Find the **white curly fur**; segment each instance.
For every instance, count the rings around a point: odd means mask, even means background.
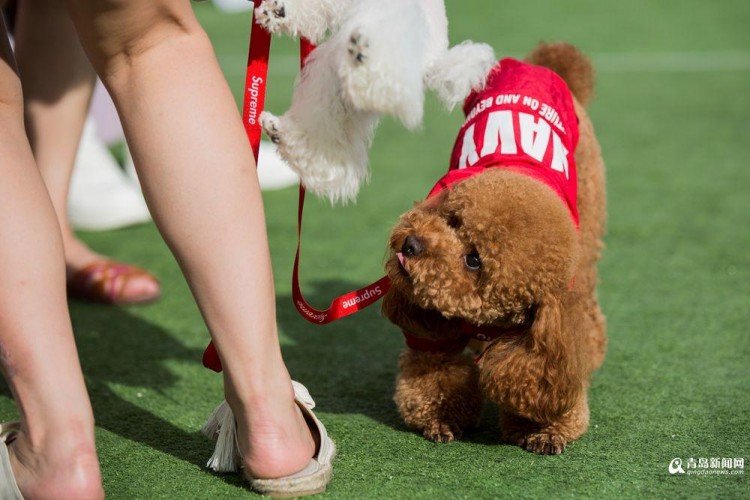
[[[472,90],[480,88],[495,60],[493,50],[487,45],[466,42],[449,50],[444,0],[264,0],[256,10],[257,20],[269,31],[304,37],[320,44],[309,59],[297,83],[290,109],[280,118],[266,112],[261,115],[261,124],[269,137],[278,144],[280,154],[298,173],[307,189],[334,202],[354,201],[361,185],[370,177],[367,155],[375,127],[383,114],[395,116],[409,129],[417,128],[422,122],[425,87],[432,88],[450,109]],[[321,43],[328,31],[332,34]]]
[[[355,0],[264,0],[259,7],[255,9],[256,18],[261,26],[273,33],[281,33],[294,37],[305,37],[315,44],[322,42],[328,30],[333,30],[338,27],[345,13],[350,5]]]
[[[451,48],[443,53],[430,64],[425,73],[425,82],[426,86],[436,92],[443,103],[450,109],[463,100],[473,90],[481,90],[487,75],[496,63],[493,49],[488,45],[466,41]]]
[[[320,196],[328,197],[332,203],[354,201],[360,185],[368,179],[369,173],[367,154],[374,129],[379,119],[379,114],[357,109],[341,97],[341,81],[335,77],[339,57],[340,45],[324,43],[311,54],[296,86],[291,106],[281,118],[264,111],[260,117],[260,123],[266,133],[278,146],[279,153],[299,175],[305,188]]]
[[[400,119],[405,126],[411,129],[419,126],[422,120],[424,98],[422,72],[414,69],[424,66],[428,29],[424,14],[417,0],[388,0],[379,2],[365,1],[357,3],[357,15],[348,17],[343,23],[338,34],[344,35],[347,52],[338,62],[338,76],[342,83],[343,97],[357,109],[392,115]],[[387,27],[387,36],[383,36],[384,27]]]

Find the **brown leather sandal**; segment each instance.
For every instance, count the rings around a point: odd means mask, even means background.
[[[105,260],[93,263],[73,273],[68,279],[67,283],[68,295],[73,298],[114,305],[145,304],[154,302],[160,298],[161,292],[158,281],[153,276],[143,269],[136,266]],[[131,295],[124,294],[127,284],[132,278],[146,278],[157,284],[157,292]]]

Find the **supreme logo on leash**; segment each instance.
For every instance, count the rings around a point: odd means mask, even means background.
[[[248,125],[256,125],[259,113],[258,109],[259,109],[258,101],[260,94],[260,90],[261,86],[265,86],[265,81],[262,77],[256,76],[252,78],[251,86],[246,89],[246,95],[245,99],[249,101],[248,105],[249,109],[247,120]]]
[[[343,308],[346,309],[357,305],[363,303],[368,299],[375,298],[380,298],[383,293],[380,287],[378,286],[371,289],[367,289],[365,292],[350,299],[343,301]]]

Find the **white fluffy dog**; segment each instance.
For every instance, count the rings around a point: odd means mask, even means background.
[[[472,89],[481,88],[490,69],[497,62],[489,45],[466,42],[449,49],[445,7],[442,0],[263,0],[255,14],[260,24],[270,31],[304,37],[319,45],[309,58],[296,86],[290,109],[281,118],[264,111],[260,118],[261,125],[268,136],[279,145],[279,153],[298,172],[305,187],[318,195],[327,197],[333,202],[354,200],[361,185],[369,176],[367,155],[374,129],[381,115],[388,114],[396,117],[409,129],[417,128],[422,121],[425,87],[434,89],[449,109],[464,99]]]

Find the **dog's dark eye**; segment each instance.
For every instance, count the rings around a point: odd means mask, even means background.
[[[475,251],[466,255],[464,258],[466,266],[471,270],[474,271],[478,270],[481,266],[481,260],[479,254]]]
[[[450,214],[447,219],[447,224],[450,228],[454,229],[458,229],[461,225],[462,224],[460,219],[459,218],[456,214]]]

